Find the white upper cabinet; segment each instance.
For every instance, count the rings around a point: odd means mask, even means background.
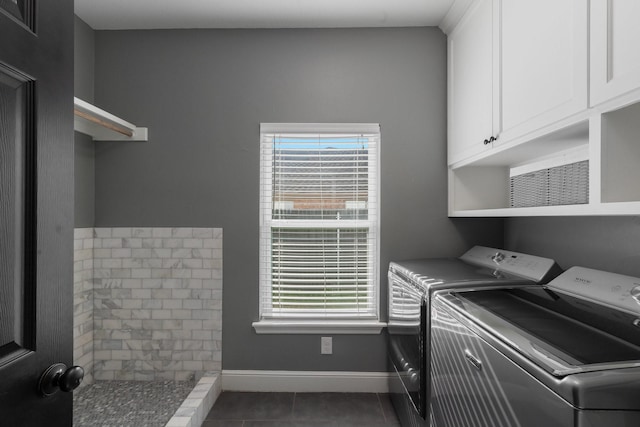
[[[495,57],[493,35],[495,29],[493,0],[480,0],[473,3],[448,38],[448,138],[449,142],[448,163],[451,164],[479,153],[491,147],[491,137],[497,135],[498,130],[497,97],[498,88],[494,84],[494,61]]]
[[[640,27],[638,19],[640,15],[640,0],[591,0],[591,50],[590,105],[594,106],[631,91],[640,88]]]
[[[500,56],[502,134],[498,143],[505,142],[585,110],[587,106],[587,56],[588,2],[584,0],[546,0],[524,1],[500,0]]]
[[[466,159],[482,157],[488,149],[511,142],[531,132],[564,119],[587,109],[588,32],[588,1],[582,0],[475,0],[448,37],[449,97],[448,113],[449,151],[448,163],[453,164]]]
[[[640,162],[640,30],[640,0],[473,0],[460,21],[449,33],[449,216],[634,215],[640,214],[640,173],[637,166]]]

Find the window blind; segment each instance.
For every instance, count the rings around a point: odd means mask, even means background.
[[[260,296],[261,318],[378,318],[378,282],[377,278],[378,236],[378,167],[379,125],[263,125],[261,129],[261,181]]]

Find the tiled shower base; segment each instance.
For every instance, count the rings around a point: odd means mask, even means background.
[[[207,372],[197,384],[190,381],[100,381],[86,386],[74,393],[74,404],[73,427],[162,427],[166,426],[183,427],[199,427],[221,391],[217,374]]]
[[[195,386],[195,382],[189,381],[99,381],[84,387],[74,394],[74,408],[73,427],[164,427]]]

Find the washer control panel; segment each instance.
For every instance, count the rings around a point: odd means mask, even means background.
[[[475,246],[460,257],[460,259],[468,263],[489,268],[493,268],[499,271],[511,274],[538,282],[542,281],[552,270],[559,269],[553,259],[546,258],[499,249],[492,248],[481,246]]]
[[[640,278],[628,276],[580,267],[572,267],[560,275],[547,285],[549,289],[555,290],[627,311],[636,314],[640,314]]]

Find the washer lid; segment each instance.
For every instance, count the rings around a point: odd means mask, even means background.
[[[495,268],[491,268],[470,264],[455,258],[438,258],[434,259],[425,259],[409,260],[397,262],[391,262],[389,266],[389,271],[398,274],[408,281],[419,286],[423,289],[427,289],[433,286],[441,285],[445,285],[449,286],[459,284],[477,283],[513,281],[519,283],[526,283],[531,284],[534,282],[501,271]]]
[[[456,293],[460,300],[465,302],[470,313],[480,321],[491,327],[493,331],[504,338],[555,376],[565,376],[572,373],[640,366],[640,329],[636,325],[637,316],[569,295],[562,295],[540,287],[529,287],[520,289],[490,290]]]
[[[560,269],[552,259],[498,249],[481,246],[474,246],[459,258],[438,258],[409,260],[389,263],[389,272],[399,275],[423,291],[462,286],[476,286],[495,284],[506,284],[545,283],[560,272]]]

